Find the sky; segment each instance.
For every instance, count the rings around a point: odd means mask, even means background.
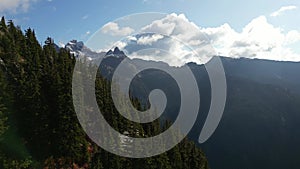
[[[24,29],[30,27],[36,30],[39,41],[42,42],[49,36],[53,38],[57,44],[64,44],[73,39],[81,40],[85,42],[97,31],[104,26],[106,26],[106,33],[110,33],[111,29],[122,29],[113,21],[118,18],[135,13],[152,12],[161,12],[170,14],[168,18],[160,18],[165,22],[174,23],[180,20],[184,23],[198,26],[198,31],[208,36],[219,54],[234,57],[240,57],[240,56],[278,60],[285,60],[300,61],[300,24],[299,20],[300,16],[300,4],[299,0],[247,0],[243,1],[231,0],[131,0],[85,0],[87,1],[77,0],[70,1],[64,0],[0,0],[0,14],[13,21]],[[180,34],[188,36],[192,33],[181,30]],[[192,41],[196,36],[186,40],[193,46]],[[131,30],[129,26],[127,30]],[[171,33],[168,35],[175,35]]]

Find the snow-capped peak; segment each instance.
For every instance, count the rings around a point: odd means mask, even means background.
[[[65,45],[65,48],[70,51],[71,54],[74,54],[75,57],[80,58],[86,57],[87,58],[90,60],[92,60],[99,57],[103,57],[105,54],[105,52],[102,52],[98,53],[93,51],[87,47],[86,47],[82,41],[73,40],[69,42]]]
[[[65,48],[71,51],[81,51],[84,47],[84,43],[81,41],[73,40],[69,42],[65,45]]]

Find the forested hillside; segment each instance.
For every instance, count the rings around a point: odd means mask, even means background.
[[[72,76],[76,58],[67,50],[63,48],[57,48],[52,39],[48,38],[42,46],[36,38],[34,30],[28,29],[24,32],[10,20],[7,24],[3,17],[0,24],[0,145],[0,169],[37,169],[44,168],[53,169],[57,168],[114,169],[138,168],[153,169],[185,169],[208,168],[207,161],[202,151],[192,142],[185,138],[178,146],[165,153],[155,157],[143,159],[132,159],[120,157],[109,153],[103,150],[92,142],[86,135],[82,129],[78,121],[73,107],[72,98]],[[159,133],[167,127],[168,122],[162,124],[158,121],[155,121],[151,124],[143,125],[131,123],[120,117],[113,104],[110,94],[110,84],[99,74],[96,83],[96,92],[100,109],[105,110],[104,116],[114,128],[122,132],[128,130],[128,134],[137,137],[155,135]],[[133,98],[132,101],[136,108],[141,109],[139,101]],[[135,133],[138,128],[139,134]]]

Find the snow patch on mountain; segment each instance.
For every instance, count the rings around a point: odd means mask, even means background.
[[[76,57],[79,58],[87,58],[88,60],[92,60],[99,57],[103,57],[105,54],[105,52],[100,52],[100,53],[93,51],[87,47],[86,47],[82,41],[72,40],[65,45],[65,49],[67,49],[72,54]]]

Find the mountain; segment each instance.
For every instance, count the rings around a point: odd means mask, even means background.
[[[300,141],[300,131],[298,125],[300,122],[300,112],[298,106],[300,103],[300,92],[299,88],[300,82],[298,75],[300,71],[300,63],[252,59],[234,59],[225,57],[221,57],[224,67],[227,80],[228,90],[227,101],[223,117],[215,133],[206,143],[199,145],[204,151],[207,156],[212,169],[253,168],[285,168],[294,169],[299,168],[300,164],[298,157],[300,153],[300,148],[298,144]],[[148,70],[142,72],[136,77],[133,80],[130,88],[131,94],[143,101],[142,103],[147,107],[148,96],[151,90],[158,88],[162,89],[165,93],[168,99],[168,104],[162,116],[167,119],[175,120],[180,106],[180,98],[178,86],[174,80],[164,72],[156,70]],[[199,86],[201,105],[196,123],[188,136],[196,142],[197,141],[202,127],[206,118],[210,105],[210,84],[208,76],[204,66],[193,63],[188,63],[195,76]],[[127,56],[117,48],[113,51],[108,51],[99,69],[102,74],[110,80],[118,64]],[[133,62],[127,67],[134,69],[135,66]],[[153,62],[153,64],[164,64],[159,62]],[[140,62],[147,62],[149,61],[137,60]],[[166,63],[164,66],[169,67]]]
[[[117,47],[115,47],[113,51],[111,50],[109,50],[106,54],[107,57],[112,56],[118,58],[125,58],[126,56],[124,52],[122,51]]]
[[[298,62],[290,62],[272,61],[268,60],[250,59],[240,58],[242,59],[233,59],[223,57],[222,61],[228,75],[241,78],[246,78],[250,80],[265,84],[271,84],[285,88],[293,91],[299,93],[300,78],[298,78],[298,72],[300,72],[300,67]]]
[[[86,47],[82,41],[72,40],[66,44],[64,48],[66,49],[72,54],[76,57],[79,58],[84,57],[84,56],[90,60],[96,59],[100,57],[111,57],[123,59],[126,57],[125,53],[122,51],[117,47],[114,48],[114,50],[110,50],[107,52],[97,52],[93,51],[87,47]]]
[[[83,58],[81,57],[87,56],[87,59],[91,60],[99,57],[103,57],[105,54],[105,52],[100,52],[100,53],[92,51],[92,50],[85,46],[83,42],[82,41],[72,40],[65,45],[65,49],[66,49],[72,54],[76,57],[79,58]]]

